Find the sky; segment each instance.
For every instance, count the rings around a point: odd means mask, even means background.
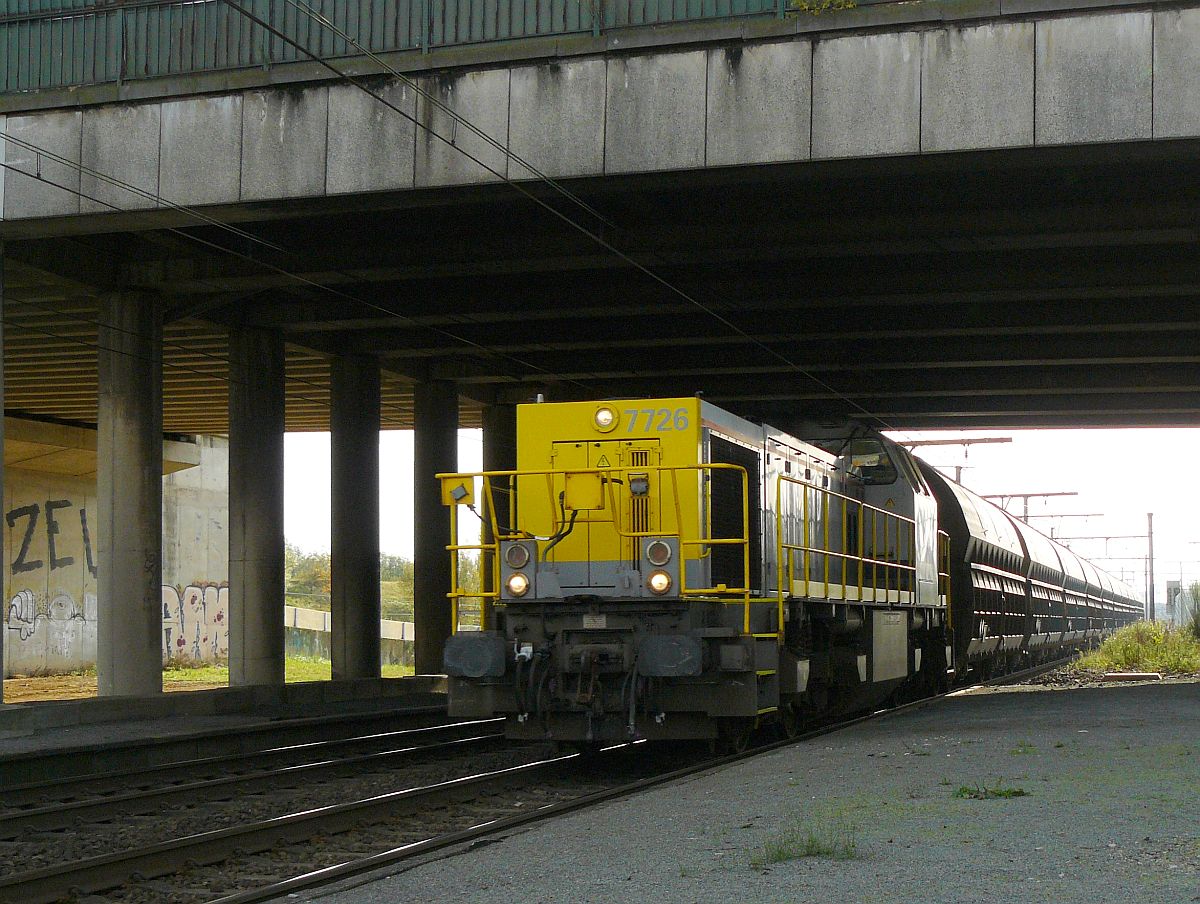
[[[1163,607],[1166,580],[1200,581],[1200,481],[1191,469],[1200,464],[1200,429],[1114,429],[1110,430],[927,431],[892,434],[897,441],[987,436],[1012,438],[1011,443],[924,447],[915,451],[927,461],[954,477],[954,465],[963,465],[962,482],[977,493],[1077,492],[1077,496],[1030,500],[1031,525],[1056,537],[1134,536],[1123,540],[1068,540],[1071,547],[1143,593],[1148,513],[1153,512],[1157,606]],[[330,545],[329,434],[287,434],[285,449],[285,533],[288,541],[307,551],[327,551]],[[410,431],[386,431],[381,434],[381,548],[384,553],[413,556],[412,435]],[[481,470],[481,431],[464,429],[459,436],[459,470]],[[1023,510],[1018,499],[1008,506],[1015,515]]]

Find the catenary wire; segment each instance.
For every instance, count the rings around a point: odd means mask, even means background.
[[[279,252],[286,252],[283,248],[261,237],[211,216],[191,207],[173,202],[155,193],[62,156],[4,131],[0,131],[0,138],[16,146],[32,152],[38,159],[38,169],[36,174],[25,174],[45,182],[40,170],[40,158],[45,158],[59,164],[153,202],[164,206],[239,237]]]
[[[751,335],[725,316],[636,259],[589,227],[576,221],[523,186],[453,143],[367,85],[360,79],[341,69],[234,0],[222,0],[225,4],[252,22],[299,51],[343,81],[356,87],[383,105],[449,146],[453,147],[542,208],[646,276],[666,290],[710,317],[787,367],[848,404],[862,414],[889,430],[895,429],[886,421],[761,340]],[[360,44],[296,0],[285,1],[362,52]]]
[[[415,319],[382,305],[364,299],[245,253],[175,227],[167,227],[164,231],[218,252],[228,254],[314,289],[329,293],[336,297],[383,313],[417,329],[423,329],[474,349],[488,356],[508,361],[550,378],[559,379],[553,372],[512,354],[503,352],[438,326],[418,323]],[[6,169],[55,187],[82,198],[104,205],[117,212],[138,213],[143,211],[129,211],[114,204],[48,178],[39,173],[31,173],[7,163],[0,163]],[[37,153],[43,152],[57,162],[83,172],[83,168],[75,162],[52,154],[27,141],[20,140],[21,145]],[[206,223],[212,220],[182,205],[174,205],[174,209],[201,217]],[[567,379],[561,381],[575,384],[586,389],[587,385],[577,380]],[[118,180],[114,184],[126,185]],[[268,247],[278,247],[264,242]],[[9,137],[1,131],[0,136]],[[235,234],[242,235],[239,229]]]
[[[229,385],[249,385],[228,373],[232,363],[228,358],[163,339],[163,346],[209,358],[226,366],[225,373],[194,368],[149,355],[144,355],[89,342],[84,339],[65,335],[10,319],[6,315],[2,322],[15,329],[35,333],[95,350],[116,354],[130,359],[159,364],[174,370],[223,381]],[[135,332],[76,314],[68,314],[50,305],[30,300],[7,301],[16,304],[34,308],[81,322],[133,336]],[[42,177],[41,181],[95,203],[103,204],[119,212],[123,209],[102,199]],[[406,414],[405,410],[381,399],[381,421],[399,428],[404,422],[387,418],[382,409],[389,408],[402,415]],[[286,381],[305,385],[323,394],[330,393],[330,387],[293,375]],[[292,394],[294,399],[320,405],[327,401]],[[26,175],[30,175],[11,164],[0,162],[1,168]]]
[[[575,205],[607,226],[615,228],[616,224],[561,183],[512,150],[511,145],[495,138],[438,98],[434,92],[427,91],[419,82],[394,68],[375,52],[364,46],[352,36],[302,0],[284,0],[289,4],[356,49],[433,106],[443,112],[494,149],[504,154],[507,160],[513,161]],[[513,181],[511,177],[491,170],[505,181]]]

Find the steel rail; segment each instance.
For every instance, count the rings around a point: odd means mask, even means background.
[[[395,725],[411,720],[446,717],[445,703],[296,718],[282,718],[229,728],[211,729],[158,737],[102,743],[88,749],[72,748],[53,749],[34,756],[27,754],[0,756],[0,780],[6,792],[55,783],[56,779],[17,779],[31,774],[44,775],[69,774],[78,779],[100,779],[111,775],[134,774],[162,763],[178,750],[193,759],[198,751],[232,748],[237,755],[286,743],[304,743],[327,738],[331,729],[359,724],[363,727],[388,721]],[[254,745],[257,737],[267,739],[260,746]]]
[[[437,735],[469,737],[471,732],[487,732],[488,728],[502,725],[502,718],[457,722],[318,741],[311,741],[207,757],[171,761],[143,768],[129,769],[22,784],[0,791],[0,807],[11,808],[46,805],[46,798],[71,796],[77,799],[83,794],[93,798],[122,792],[130,786],[131,779],[139,781],[154,780],[166,785],[172,773],[191,773],[218,767],[224,769],[243,763],[278,760],[310,754],[325,755],[343,748],[385,743],[401,743],[407,739],[418,741]]]
[[[436,802],[447,803],[470,800],[494,786],[527,785],[530,778],[545,780],[557,772],[567,772],[578,753],[425,786],[383,794],[352,802],[316,808],[247,825],[200,833],[130,851],[94,857],[69,864],[35,870],[0,878],[0,900],[34,904],[53,902],[65,895],[100,891],[129,881],[130,877],[152,878],[177,871],[181,863],[205,865],[239,854],[255,853],[282,844],[302,842],[315,834],[328,835],[398,816],[414,814]],[[723,768],[761,754],[847,729],[867,722],[918,710],[966,690],[968,686],[815,728],[775,742],[598,791],[510,817],[501,818],[249,890],[211,899],[209,904],[248,904],[322,885],[487,836],[498,834],[677,780]],[[1012,683],[1059,666],[1069,658],[980,682],[976,686]],[[633,751],[642,745],[621,745],[613,750]]]
[[[156,806],[177,803],[180,794],[207,793],[206,800],[228,800],[239,794],[248,794],[269,789],[292,778],[303,779],[349,766],[380,764],[436,752],[474,751],[504,740],[503,732],[494,733],[339,758],[335,758],[152,788],[85,800],[65,802],[4,815],[0,822],[0,839],[16,837],[28,832],[54,830],[90,821],[110,820],[116,815],[134,815],[153,812]]]
[[[317,834],[325,835],[403,815],[411,815],[429,808],[431,804],[473,799],[493,786],[502,789],[547,779],[580,755],[574,754],[369,797],[355,801],[319,807],[238,826],[204,832],[138,848],[0,877],[0,901],[28,904],[49,904],[66,896],[94,892],[121,885],[134,876],[150,878],[176,872],[183,863],[202,865],[216,862],[237,854],[255,853],[282,844],[301,842]]]
[[[920,709],[973,687],[1011,683],[1049,671],[1071,661],[1073,655],[1050,663],[860,716],[831,725],[815,728],[778,741],[754,747],[749,750],[586,795],[543,808],[400,847],[335,866],[322,869],[255,889],[211,899],[207,904],[253,904],[290,894],[305,889],[328,884],[486,837],[505,833],[542,820],[548,820],[671,782],[723,768],[765,753],[824,736],[874,720]]]

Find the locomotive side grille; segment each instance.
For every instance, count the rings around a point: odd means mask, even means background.
[[[630,500],[630,532],[644,532],[650,530],[650,496],[633,496]],[[630,468],[648,467],[650,463],[650,451],[643,449],[630,450]],[[632,547],[630,556],[632,565],[635,569],[639,566],[640,558],[639,548],[641,540],[635,539],[632,543]]]

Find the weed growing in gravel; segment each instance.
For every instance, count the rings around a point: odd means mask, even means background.
[[[1028,792],[1021,788],[1003,786],[997,778],[997,784],[993,786],[977,784],[973,786],[962,785],[953,793],[953,797],[960,799],[1007,799],[1028,796]]]
[[[806,857],[818,857],[839,860],[849,860],[858,858],[857,826],[842,819],[814,828],[794,827],[769,840],[750,856],[750,865],[756,869],[762,869],[771,864],[776,864]]]
[[[1037,749],[1035,745],[1028,741],[1022,741],[1009,751],[1011,755],[1017,755],[1030,754],[1035,753]]]
[[[1077,660],[1072,667],[1079,670],[1114,671],[1153,671],[1171,674],[1200,673],[1200,641],[1188,628],[1176,628],[1160,623],[1139,622],[1119,629],[1112,637],[1105,640],[1099,649]]]

